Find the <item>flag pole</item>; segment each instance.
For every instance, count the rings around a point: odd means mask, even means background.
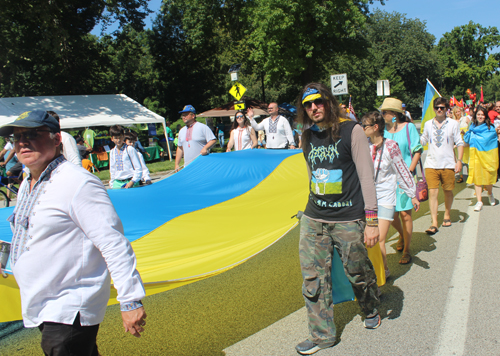
[[[432,87],[441,98],[442,96],[439,92],[433,85],[427,77],[426,79],[427,81]]]

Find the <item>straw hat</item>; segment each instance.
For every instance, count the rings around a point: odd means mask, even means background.
[[[404,112],[402,106],[402,101],[395,98],[389,98],[389,97],[384,99],[383,103],[380,109],[380,111],[391,111],[395,112],[402,113]]]

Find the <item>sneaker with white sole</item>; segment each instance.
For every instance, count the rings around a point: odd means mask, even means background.
[[[495,206],[496,205],[496,201],[493,195],[493,192],[492,194],[487,197],[489,197],[489,201],[491,206]]]
[[[334,346],[335,342],[333,342],[321,343],[317,344],[309,340],[305,340],[297,345],[295,348],[298,353],[304,355],[309,355],[321,350],[324,349]]]
[[[379,314],[377,313],[376,315],[370,318],[365,318],[364,323],[364,327],[368,329],[375,329],[379,327],[381,323],[381,319]]]
[[[483,204],[481,201],[478,201],[475,206],[474,209],[474,211],[478,212],[482,210]]]

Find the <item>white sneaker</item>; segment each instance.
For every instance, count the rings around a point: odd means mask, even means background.
[[[496,205],[496,201],[493,195],[493,192],[490,196],[489,194],[489,201],[491,206],[492,206]]]
[[[478,212],[481,211],[482,207],[483,207],[483,203],[480,201],[478,201],[475,206],[474,209],[474,211]]]

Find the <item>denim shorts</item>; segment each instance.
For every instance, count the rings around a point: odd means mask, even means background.
[[[395,206],[383,205],[378,205],[378,217],[379,221],[381,219],[389,221],[393,221],[394,219],[395,210]]]

